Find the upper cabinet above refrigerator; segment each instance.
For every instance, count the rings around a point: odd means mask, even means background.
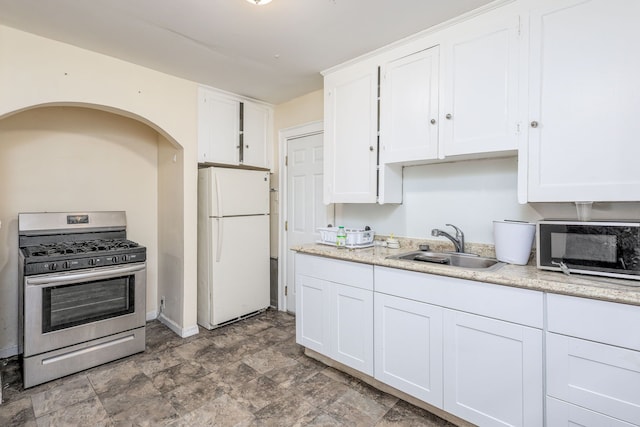
[[[201,86],[198,90],[198,162],[202,164],[216,165],[243,166],[251,168],[272,169],[272,152],[273,110],[270,105],[246,99],[205,87]]]

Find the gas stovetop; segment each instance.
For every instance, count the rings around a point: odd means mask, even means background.
[[[85,241],[67,241],[52,243],[48,243],[25,247],[23,250],[26,257],[49,257],[62,256],[70,254],[94,254],[112,251],[121,251],[140,246],[136,243],[126,239],[96,239]]]
[[[20,248],[24,259],[24,275],[30,275],[57,272],[123,264],[146,261],[146,248],[132,241],[125,239],[97,239],[85,241],[45,243]]]
[[[55,273],[67,271],[119,265],[146,261],[146,248],[126,238],[126,228],[125,213],[121,211],[103,212],[65,213],[19,213],[19,237],[20,259],[24,266],[23,271],[25,276],[38,274]]]

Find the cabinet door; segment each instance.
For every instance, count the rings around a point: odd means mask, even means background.
[[[519,17],[514,11],[514,6],[507,6],[486,13],[451,28],[445,38],[446,42],[442,46],[443,68],[443,100],[440,112],[441,128],[441,159],[445,156],[515,150],[517,146],[516,122],[517,118],[518,64],[518,37]]]
[[[269,132],[271,128],[270,123],[271,118],[270,109],[265,106],[250,102],[243,102],[243,152],[242,162],[244,165],[264,168],[270,168]]]
[[[204,161],[212,163],[235,165],[239,163],[239,132],[240,127],[239,120],[239,101],[213,92],[209,92],[204,100],[205,108],[205,112],[202,117],[206,122],[207,131],[206,136],[209,141],[208,145],[210,149]]]
[[[375,330],[375,378],[380,381],[437,407],[442,407],[443,402],[442,341],[442,308],[428,304],[375,292],[374,296]]]
[[[209,162],[213,152],[212,148],[214,127],[212,118],[214,113],[213,108],[213,102],[211,102],[211,91],[199,86],[198,91],[198,162],[200,163]]]
[[[333,283],[332,287],[331,310],[331,352],[332,358],[344,364],[371,376],[373,375],[373,291]]]
[[[543,412],[542,331],[519,325],[451,310],[444,310],[444,410],[476,424],[484,426],[539,426],[543,424]]]
[[[528,111],[528,202],[582,201],[640,201],[640,169],[637,164],[640,152],[637,136],[640,132],[640,96],[640,57],[638,53],[640,3],[636,0],[531,0],[529,56]]]
[[[640,352],[551,333],[547,333],[547,393],[551,396],[636,425],[640,425]]]
[[[550,427],[573,427],[577,426],[600,427],[633,427],[634,425],[594,412],[584,408],[567,403],[562,401],[547,397],[546,402],[546,425]]]
[[[331,283],[327,281],[314,278],[299,274],[295,275],[297,316],[296,314],[296,341],[297,343],[327,356],[330,356],[330,326],[331,318],[330,314],[331,294]]]
[[[325,204],[334,203],[376,203],[377,157],[377,100],[378,70],[377,66],[364,63],[325,76],[325,145],[324,168],[325,185],[324,198]]]
[[[438,154],[438,92],[439,48],[436,46],[389,62],[381,68],[380,135],[380,163],[388,163],[436,159]]]

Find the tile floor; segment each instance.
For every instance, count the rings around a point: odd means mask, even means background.
[[[197,336],[182,339],[156,320],[147,324],[147,351],[26,390],[22,389],[19,365],[14,358],[4,366],[2,404],[0,408],[0,426],[268,426],[453,426],[440,418],[371,387],[354,378],[304,356],[302,348],[295,343],[295,323],[294,316],[272,310],[210,332],[202,328]]]

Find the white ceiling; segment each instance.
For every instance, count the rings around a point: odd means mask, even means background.
[[[263,6],[253,5],[244,0],[0,0],[0,24],[12,27],[115,57],[170,74],[276,104],[292,99],[322,87],[321,71],[488,3],[492,0],[275,0]]]

